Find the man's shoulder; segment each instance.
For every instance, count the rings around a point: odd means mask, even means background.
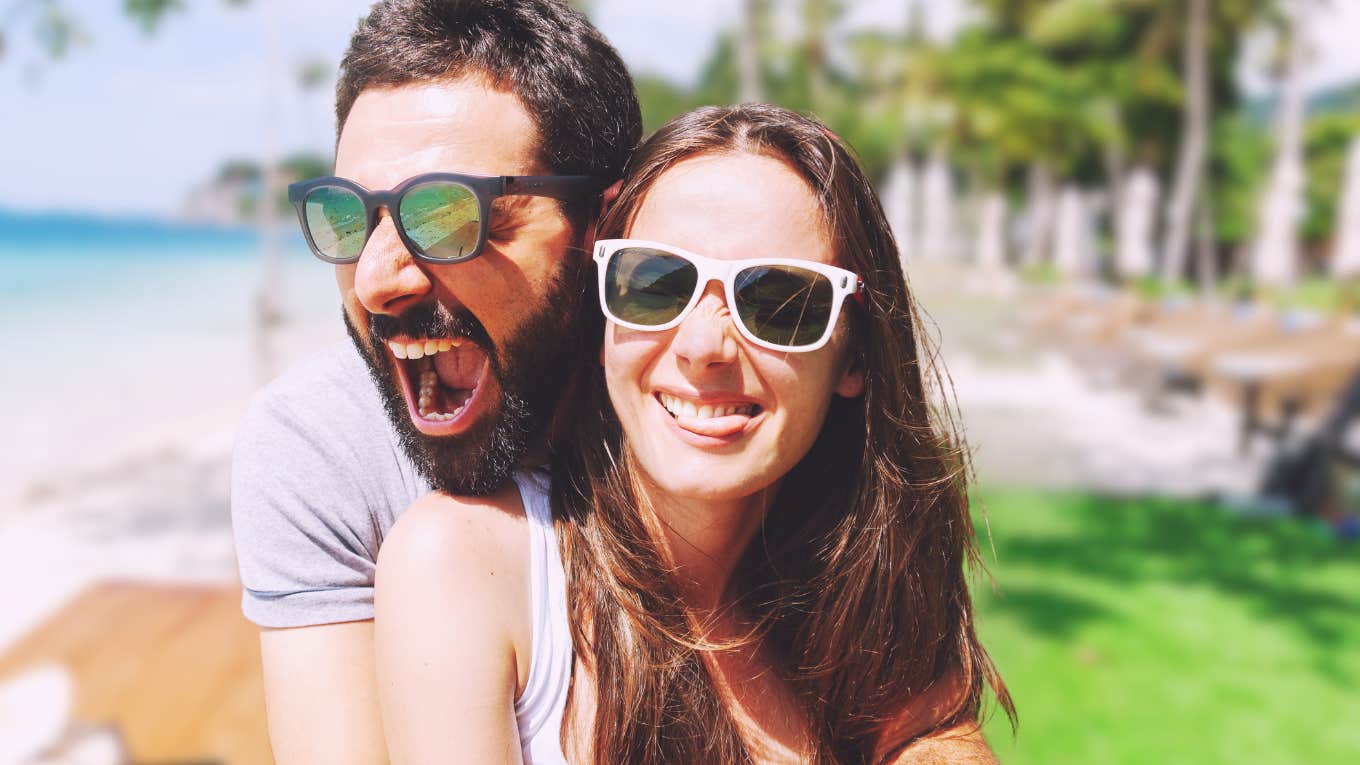
[[[311,414],[318,409],[342,414],[362,415],[364,420],[382,424],[384,420],[380,395],[359,353],[349,341],[342,341],[323,348],[300,360],[258,391],[252,399],[248,417],[264,415],[278,416],[303,415],[309,425],[322,426],[336,421],[334,417],[315,417]]]

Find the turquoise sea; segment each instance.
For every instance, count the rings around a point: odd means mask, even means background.
[[[107,452],[135,433],[203,418],[208,411],[235,411],[262,379],[251,305],[262,284],[261,236],[257,230],[0,210],[0,346],[6,372],[0,378],[0,424],[10,437],[0,449],[0,471],[35,471],[80,461],[81,452]],[[332,267],[313,259],[291,220],[279,228],[281,260],[279,287],[285,310],[285,334],[319,327],[322,340],[343,337]]]

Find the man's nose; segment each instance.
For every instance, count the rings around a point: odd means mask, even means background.
[[[671,348],[683,364],[698,371],[731,363],[736,360],[737,348],[734,320],[727,306],[722,286],[716,282],[711,282],[692,311],[678,327]]]
[[[365,246],[357,263],[354,283],[356,295],[366,310],[373,314],[400,314],[408,307],[425,299],[432,287],[430,277],[401,240],[390,217],[384,212],[379,218],[377,226]]]

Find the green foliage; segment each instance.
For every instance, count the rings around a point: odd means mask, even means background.
[[[1271,158],[1271,139],[1266,130],[1243,113],[1235,113],[1217,118],[1211,130],[1209,166],[1209,191],[1213,201],[1214,229],[1217,240],[1222,244],[1235,245],[1246,243],[1254,232],[1258,194],[1264,183]]]
[[[183,11],[185,7],[182,0],[124,0],[124,12],[141,27],[144,33],[151,34],[155,32],[164,18],[173,12]]]
[[[1310,119],[1305,128],[1306,198],[1306,213],[1301,228],[1301,233],[1305,241],[1312,243],[1322,242],[1330,238],[1335,230],[1338,201],[1341,195],[1344,170],[1351,141],[1360,135],[1360,111],[1348,113],[1324,113]]]
[[[1360,748],[1360,729],[1337,722],[1360,718],[1360,575],[1356,546],[1337,541],[1320,524],[1289,518],[1248,518],[1212,504],[1154,497],[1126,498],[1082,494],[992,490],[982,494],[987,513],[981,544],[995,585],[975,588],[978,630],[1016,701],[1021,725],[1014,739],[1003,715],[994,715],[986,729],[1001,761],[1013,765],[1036,763],[1195,763],[1200,764],[1349,762]]]

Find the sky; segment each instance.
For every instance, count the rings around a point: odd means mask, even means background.
[[[246,9],[228,7],[220,0],[187,0],[188,10],[169,19],[154,37],[147,38],[121,14],[122,0],[64,0],[90,32],[91,41],[58,62],[45,59],[37,49],[23,19],[0,18],[7,32],[5,55],[0,60],[0,208],[89,212],[103,215],[174,216],[190,189],[211,179],[227,158],[264,158],[272,141],[275,153],[330,153],[334,128],[331,115],[333,78],[311,92],[302,92],[293,73],[308,61],[320,61],[333,71],[357,20],[372,0],[255,0]],[[634,70],[658,73],[683,84],[694,81],[720,30],[734,24],[737,4],[729,0],[666,1],[595,0],[592,17]],[[1360,0],[1333,0],[1315,23],[1319,52],[1308,78],[1313,87],[1360,78],[1360,45],[1355,45],[1353,30],[1360,29]],[[847,25],[901,27],[907,4],[902,0],[853,0]],[[935,36],[947,35],[964,17],[965,0],[929,0],[927,23]],[[281,76],[272,98],[266,85],[270,68],[270,20],[277,31],[272,62]],[[1267,80],[1246,70],[1243,84],[1259,93],[1270,86]],[[0,2],[0,15],[15,4]]]

